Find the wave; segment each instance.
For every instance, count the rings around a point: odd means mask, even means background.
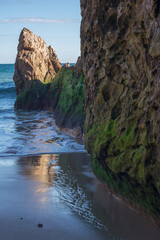
[[[13,152],[15,153],[11,152],[4,152],[0,153],[0,158],[15,157],[26,157],[39,156],[43,156],[47,155],[49,156],[55,154],[57,155],[62,154],[60,155],[69,154],[76,154],[74,153],[78,154],[76,153],[83,154],[88,154],[86,150],[71,150],[67,151],[63,150],[65,151],[61,151],[45,152],[29,153],[19,153]]]
[[[15,87],[9,87],[7,88],[0,88],[0,95],[3,94],[3,95],[6,94],[11,94],[11,93],[15,94],[16,92]]]
[[[14,85],[13,79],[8,77],[9,78],[2,79],[1,77],[0,80],[0,86],[3,85],[1,86],[8,84],[10,84]]]
[[[0,73],[10,73],[14,74],[14,64],[0,64]]]

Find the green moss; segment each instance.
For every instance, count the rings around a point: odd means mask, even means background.
[[[58,73],[53,81],[47,84],[48,78],[44,84],[39,81],[34,80],[30,82],[30,87],[21,94],[17,99],[15,105],[16,108],[29,109],[52,109],[58,113],[61,114],[61,118],[72,118],[76,119],[82,124],[84,120],[84,111],[83,107],[84,97],[84,82],[83,84],[84,77],[83,73],[78,79],[76,76],[74,68],[68,68],[66,69],[62,68]]]
[[[95,157],[99,157],[102,149],[110,142],[112,138],[114,138],[116,133],[115,128],[115,122],[114,120],[110,120],[108,124],[105,125],[104,121],[103,123],[100,122],[95,124],[94,127],[85,130],[86,135],[85,136],[85,141],[87,145],[87,148],[92,149],[93,156]]]
[[[106,159],[106,161],[109,167],[113,172],[118,173],[120,172],[123,173],[128,169],[129,169],[131,165],[132,157],[134,151],[133,150],[131,151],[126,151],[128,150],[125,151],[121,153],[117,154],[117,156],[112,157],[108,157],[108,159]]]
[[[116,137],[112,142],[110,145],[109,149],[108,150],[109,154],[111,154],[111,155],[115,152],[122,152],[128,149],[132,146],[136,144],[137,138],[137,133],[136,135],[135,130],[136,126],[134,125],[130,125],[121,136],[119,131],[117,128],[116,132],[117,131]]]
[[[105,127],[104,121],[95,123],[93,127],[89,129],[85,129],[86,133],[85,140],[86,138],[86,143],[87,147],[92,154],[93,157],[106,162],[107,166],[115,173],[123,173],[127,172],[131,177],[135,177],[140,184],[146,181],[145,167],[146,151],[146,144],[145,139],[142,145],[137,145],[138,141],[139,132],[137,131],[136,122],[131,124],[121,133],[118,126],[118,121],[110,119],[108,125],[107,123]]]
[[[139,181],[139,182],[143,183],[143,180],[145,183],[145,168],[144,164],[141,163],[138,165],[137,178]]]
[[[157,184],[157,191],[154,185],[154,178],[156,171],[153,159],[154,151],[154,145],[148,145],[148,135],[149,131],[145,125],[139,129],[136,122],[130,122],[126,128],[121,129],[121,125],[116,118],[116,120],[110,119],[107,124],[104,120],[95,123],[89,127],[85,125],[87,147],[92,154],[92,167],[95,175],[106,183],[107,183],[108,187],[119,194],[133,204],[139,206],[150,215],[158,217],[160,216],[160,207],[159,203],[160,197],[160,184]],[[147,172],[151,178],[149,181],[151,185],[148,185],[147,178],[148,177]]]
[[[132,164],[136,167],[139,163],[144,162],[145,157],[146,153],[146,151],[145,147],[141,146],[140,147],[136,149],[134,155],[132,159]]]
[[[131,168],[129,173],[131,177],[135,177],[140,183],[145,183],[146,179],[145,168],[146,149],[144,146],[140,146],[140,147],[134,150],[134,153],[132,159],[132,165],[131,163],[132,168]]]
[[[39,109],[42,104],[43,106],[43,100],[44,100],[47,89],[46,85],[45,85],[40,82],[36,80],[33,80],[30,84],[30,85],[29,89],[24,90],[17,98],[15,104],[16,108],[33,109],[37,108]]]
[[[84,92],[84,86],[83,81],[84,77],[82,74],[80,78],[76,79],[76,77],[74,71],[71,69],[63,69],[56,78],[55,81],[59,82],[59,85],[60,83],[62,88],[61,93],[59,98],[58,107],[59,111],[65,113],[69,112],[72,115],[83,114],[83,110]],[[60,77],[60,82],[59,80]]]
[[[148,135],[149,131],[145,124],[138,129],[137,122],[132,121],[123,130],[117,118],[116,120],[110,119],[108,123],[103,120],[97,122],[90,126],[85,126],[86,136],[85,135],[87,148],[92,154],[92,167],[97,177],[106,182],[109,187],[110,188],[124,197],[138,205],[146,212],[154,216],[160,216],[160,208],[159,204],[160,196],[158,192],[160,193],[160,184],[157,184],[157,190],[156,191],[154,179],[156,174],[156,170],[154,154],[154,145],[148,145]],[[148,175],[150,178],[150,185],[148,185]]]

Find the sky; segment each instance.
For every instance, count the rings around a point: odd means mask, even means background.
[[[0,0],[0,64],[5,63],[14,63],[16,58],[18,42],[18,40],[21,30],[25,27],[33,31],[36,35],[40,36],[44,39],[48,46],[52,45],[56,52],[60,61],[63,63],[67,62],[74,63],[76,62],[78,57],[80,54],[80,23],[81,19],[80,12],[80,0]]]

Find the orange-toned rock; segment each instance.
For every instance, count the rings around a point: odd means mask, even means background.
[[[70,66],[70,63],[68,62],[62,67],[67,68],[71,67]]]
[[[19,94],[30,86],[30,81],[33,80],[38,80],[43,83],[45,83],[51,81],[55,76],[62,66],[58,59],[56,54],[54,50],[50,45],[48,48],[45,42],[41,37],[37,36],[31,31],[25,28],[24,28],[21,33],[19,39],[18,52],[15,64],[15,68],[14,81],[16,86],[16,90],[17,94]]]

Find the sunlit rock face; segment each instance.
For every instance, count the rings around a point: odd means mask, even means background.
[[[14,79],[16,87],[16,91],[18,95],[19,94],[24,90],[29,87],[30,81],[33,80],[38,80],[43,83],[45,83],[51,81],[55,76],[62,66],[58,59],[56,54],[54,50],[50,45],[48,48],[45,42],[41,37],[37,36],[31,31],[25,28],[24,28],[21,33],[19,39],[18,52],[15,65],[15,70]]]
[[[117,176],[125,175],[138,184],[145,186],[149,189],[150,193],[154,192],[158,195],[160,192],[160,5],[158,0],[148,0],[134,1],[124,0],[81,0],[82,21],[81,28],[81,46],[83,69],[85,76],[85,136],[86,146],[93,158],[97,159]]]

